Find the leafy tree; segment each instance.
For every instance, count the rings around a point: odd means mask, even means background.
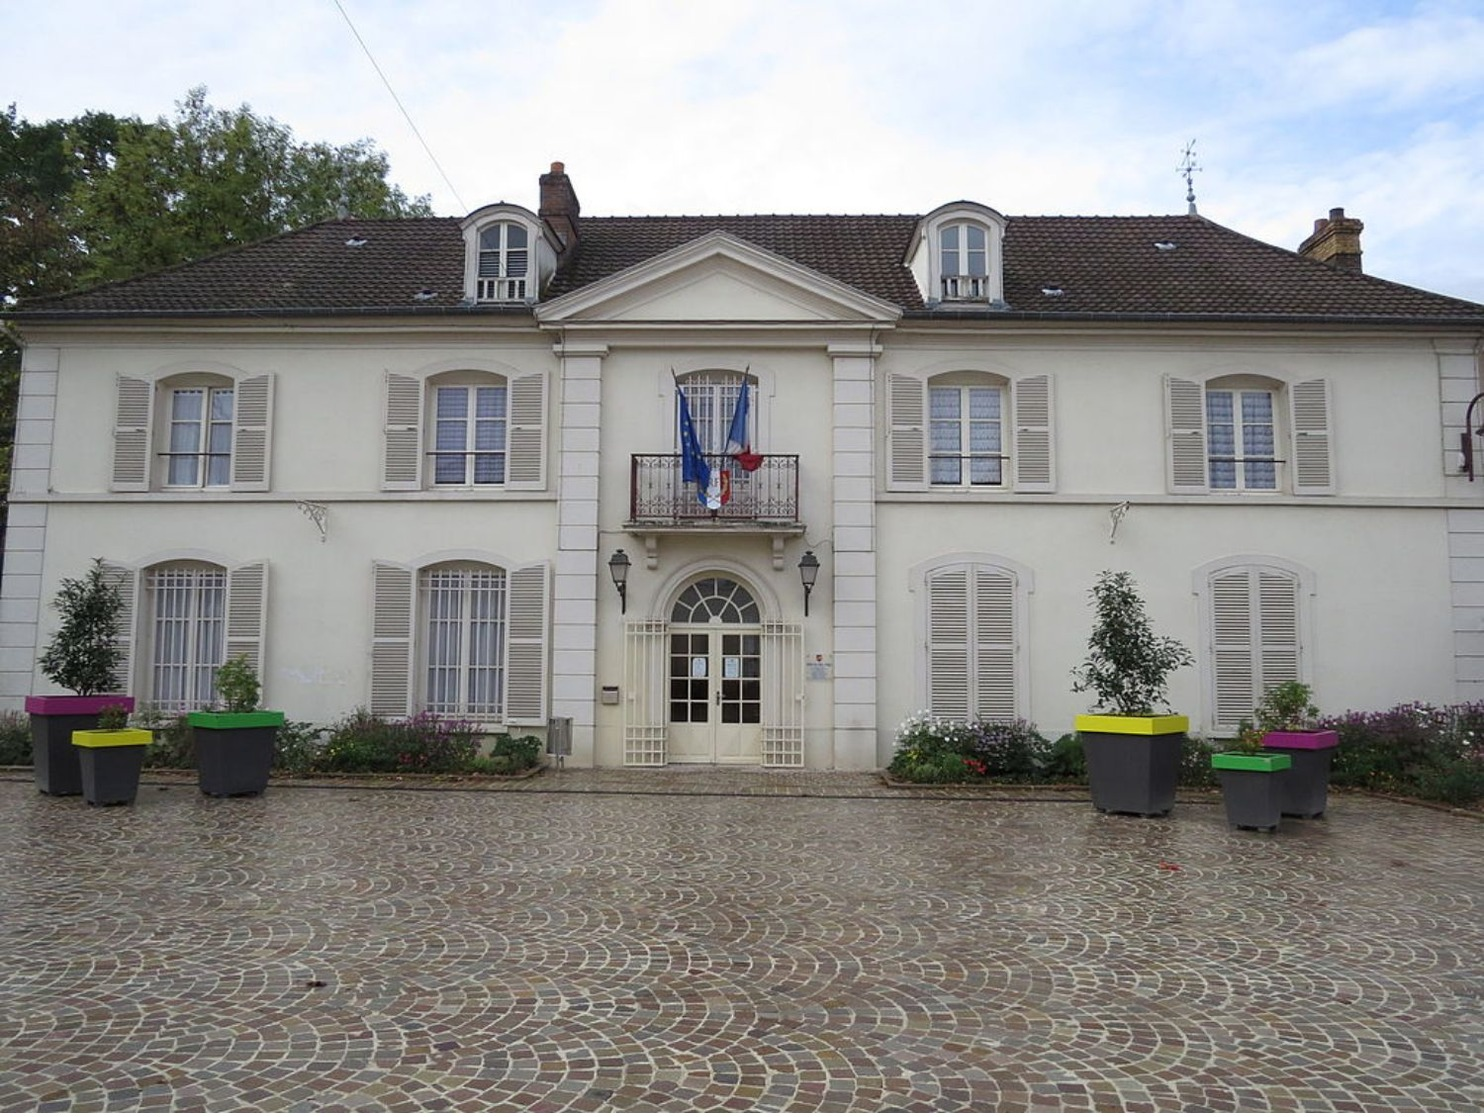
[[[197,87],[178,105],[175,119],[146,124],[133,119],[121,123],[110,173],[84,178],[73,193],[76,232],[85,253],[84,279],[112,280],[170,266],[336,216],[341,210],[369,218],[429,214],[427,198],[410,201],[400,189],[387,183],[388,160],[368,139],[341,146],[296,143],[291,130],[273,119],[256,116],[246,104],[235,110],[214,109],[207,101],[205,87]]]
[[[1176,669],[1194,663],[1191,651],[1174,638],[1155,635],[1144,604],[1130,573],[1105,571],[1100,574],[1091,592],[1096,620],[1089,641],[1089,657],[1074,672],[1073,692],[1092,691],[1097,697],[1097,707],[1121,715],[1147,715],[1166,702],[1167,677]]]
[[[61,617],[61,625],[38,661],[43,673],[54,682],[81,695],[104,693],[115,690],[122,651],[118,644],[122,599],[119,589],[108,577],[102,560],[95,559],[87,574],[81,579],[63,579],[53,604]]]

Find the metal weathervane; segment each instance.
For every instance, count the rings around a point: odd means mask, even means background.
[[[1180,165],[1175,170],[1185,178],[1187,190],[1188,215],[1197,215],[1197,210],[1193,182],[1193,175],[1203,169],[1196,163],[1194,153],[1196,140],[1192,139],[1184,148]]]

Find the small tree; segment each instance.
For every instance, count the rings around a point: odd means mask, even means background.
[[[237,655],[215,670],[215,679],[217,692],[227,711],[235,713],[251,712],[256,709],[260,695],[260,685],[255,670],[245,655]]]
[[[38,661],[41,669],[50,680],[80,695],[107,693],[118,688],[117,672],[123,655],[119,643],[119,617],[123,604],[119,589],[108,579],[102,558],[97,558],[83,579],[63,579],[53,605],[61,617],[61,625]]]
[[[1120,715],[1145,716],[1166,703],[1167,678],[1176,669],[1194,663],[1192,652],[1174,638],[1155,636],[1140,596],[1129,573],[1102,571],[1091,592],[1097,622],[1089,639],[1089,656],[1085,662],[1073,670],[1074,692],[1092,691],[1096,696],[1096,709]]]

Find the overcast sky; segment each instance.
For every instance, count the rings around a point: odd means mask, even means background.
[[[0,0],[0,99],[34,122],[97,110],[152,119],[170,115],[190,87],[204,84],[215,107],[246,105],[291,127],[299,140],[344,143],[368,136],[390,155],[392,181],[452,216],[500,199],[536,207],[538,174],[563,160],[587,215],[734,213],[923,213],[948,200],[971,198],[1011,215],[1184,213],[1181,149],[1195,139],[1197,205],[1204,216],[1259,239],[1293,249],[1333,206],[1363,220],[1366,272],[1484,303],[1484,0],[1208,0],[1182,4],[1152,0],[907,2],[660,0],[339,0],[435,157],[430,159],[333,0],[49,0],[48,4]]]

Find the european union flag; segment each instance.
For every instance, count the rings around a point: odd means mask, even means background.
[[[711,474],[700,445],[693,423],[687,399],[677,380],[676,384],[682,458],[682,482],[696,484],[698,500],[703,506],[707,506],[707,491],[710,485]]]

